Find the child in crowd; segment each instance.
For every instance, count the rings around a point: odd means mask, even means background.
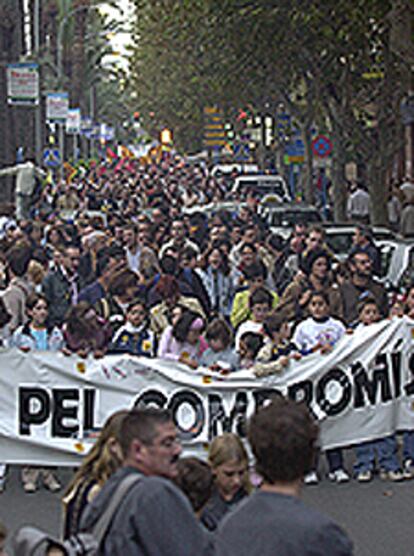
[[[35,350],[40,350],[59,351],[64,345],[63,335],[60,329],[57,327],[48,328],[46,324],[48,316],[48,303],[45,297],[40,294],[36,293],[30,295],[26,301],[26,311],[29,320],[26,324],[19,327],[14,333],[11,339],[11,345],[24,351]]]
[[[222,318],[215,318],[208,326],[206,332],[206,338],[209,346],[200,358],[200,365],[214,370],[223,371],[233,371],[237,369],[239,365],[239,357],[236,352],[232,349],[232,332],[228,324]]]
[[[290,340],[291,335],[290,326],[285,320],[281,313],[277,313],[268,316],[263,323],[263,329],[265,336],[265,342],[258,354],[256,360],[254,367],[254,372],[257,377],[262,377],[282,372],[288,365],[291,358],[300,359],[301,355],[297,352],[297,347]]]
[[[263,322],[268,315],[272,307],[272,294],[265,288],[259,287],[249,296],[249,307],[252,317],[252,318],[243,322],[237,330],[235,340],[235,348],[238,353],[240,350],[240,339],[243,334],[247,332],[263,333]]]
[[[313,291],[309,297],[307,308],[310,316],[298,324],[293,336],[293,342],[298,348],[302,355],[307,355],[319,350],[322,354],[329,353],[346,332],[345,326],[341,321],[330,316],[330,308],[328,296],[323,292],[319,292]],[[328,460],[329,470],[328,476],[330,480],[337,483],[341,483],[349,481],[349,477],[343,467],[343,461],[342,450],[338,449],[326,450],[326,455]],[[318,477],[315,469],[306,475],[305,480],[306,484],[318,484]]]
[[[330,316],[329,312],[330,308],[329,303],[329,299],[324,292],[317,292],[313,291],[310,295],[307,306],[310,316],[298,324],[293,336],[293,342],[299,349],[302,354],[306,355],[319,350],[323,353],[331,351],[333,347],[346,332],[345,326],[341,321]]]
[[[11,345],[17,347],[23,351],[27,352],[31,350],[54,351],[60,350],[64,345],[62,333],[58,327],[48,328],[46,324],[48,316],[48,304],[46,298],[40,294],[36,293],[29,295],[26,301],[26,310],[29,321],[26,324],[19,327],[14,333],[11,340]],[[60,490],[61,486],[57,478],[50,468],[24,467],[22,471],[22,481],[25,492],[32,493],[37,490],[40,476],[42,476],[43,485],[53,492]]]
[[[184,493],[188,498],[197,517],[200,518],[207,502],[212,495],[214,482],[213,475],[210,467],[206,462],[194,457],[185,457],[179,459],[177,466],[178,474],[174,481],[177,485]]]
[[[245,332],[240,338],[240,347],[239,349],[240,361],[239,365],[240,369],[248,369],[254,366],[256,358],[264,343],[264,338],[263,334],[259,333],[251,332]]]
[[[167,326],[162,335],[158,350],[158,357],[183,363],[194,369],[198,367],[201,356],[208,347],[208,345],[202,335],[205,326],[204,321],[198,313],[188,310],[184,310],[181,315],[172,326]]]
[[[211,531],[215,530],[226,513],[250,493],[251,487],[248,470],[248,456],[241,440],[237,435],[230,433],[226,433],[216,437],[210,444],[208,460],[214,477],[214,488],[213,493],[206,505],[201,517],[201,522]]]
[[[143,300],[137,299],[128,305],[126,312],[126,324],[120,327],[112,338],[110,349],[111,353],[128,353],[134,355],[150,357],[155,357],[156,351],[156,339],[154,334],[150,328],[149,316],[149,312]]]
[[[98,316],[94,308],[88,303],[83,301],[73,306],[69,310],[66,317],[66,321],[63,327],[63,332],[66,345],[64,349],[65,354],[69,355],[76,352],[79,357],[86,358],[91,352],[97,359],[104,356],[111,338],[112,330],[105,320]]]
[[[377,453],[381,477],[383,479],[389,479],[393,481],[399,481],[404,479],[404,475],[400,468],[397,457],[397,444],[395,434],[387,437],[362,443],[355,447],[356,459],[354,466],[355,475],[358,482],[368,482],[372,479],[375,466],[375,457]],[[362,297],[358,305],[358,324],[355,329],[355,333],[379,321],[381,318],[380,311],[376,299],[370,295],[367,295]]]

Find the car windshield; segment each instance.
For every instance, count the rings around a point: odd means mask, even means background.
[[[336,254],[348,254],[351,249],[353,240],[353,232],[345,233],[347,232],[341,232],[343,233],[327,234],[326,241],[330,249]]]

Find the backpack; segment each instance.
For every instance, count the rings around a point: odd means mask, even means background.
[[[99,548],[103,540],[111,522],[122,500],[131,487],[141,479],[141,475],[135,473],[124,478],[118,486],[107,507],[102,513],[90,532],[83,532],[73,535],[64,541],[57,540],[46,533],[35,527],[27,526],[21,527],[17,532],[12,543],[15,556],[46,556],[48,549],[52,546],[60,549],[65,556],[99,556]]]

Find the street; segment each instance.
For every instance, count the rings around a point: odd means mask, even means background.
[[[378,477],[370,483],[362,485],[354,481],[341,485],[334,485],[325,479],[317,486],[304,488],[303,497],[306,503],[329,515],[347,531],[354,543],[356,556],[412,556],[414,552],[413,544],[414,534],[412,523],[412,518],[414,511],[413,480],[400,483],[383,482]],[[0,495],[0,520],[7,524],[12,534],[19,525],[31,524],[55,534],[59,533],[61,520],[60,494],[52,494],[43,489],[31,495],[24,494],[20,485],[17,468],[14,467],[9,477],[6,491]],[[61,469],[58,474],[63,481],[69,480],[71,471]],[[352,454],[348,451],[346,458],[349,470]]]

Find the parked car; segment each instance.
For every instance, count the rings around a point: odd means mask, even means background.
[[[249,163],[225,163],[221,164],[217,164],[212,167],[209,174],[213,177],[220,177],[229,175],[236,171],[239,174],[252,174],[259,173],[259,168],[257,164]]]
[[[262,204],[260,208],[259,213],[263,219],[271,228],[273,233],[277,233],[285,237],[289,235],[294,225],[298,223],[302,224],[322,223],[322,216],[320,211],[314,206],[301,203],[275,203],[271,204]]]
[[[381,252],[381,273],[379,278],[388,289],[395,289],[406,288],[412,281],[414,277],[414,240],[399,239],[397,240],[380,240],[376,242]]]
[[[329,247],[336,255],[339,260],[345,260],[347,257],[352,247],[353,241],[353,237],[355,233],[355,226],[351,225],[325,224],[326,242]],[[380,240],[395,240],[398,236],[392,231],[387,228],[379,227],[371,227],[372,235],[375,243]]]
[[[276,175],[242,175],[236,178],[230,194],[243,198],[250,192],[257,198],[261,198],[266,195],[274,195],[278,202],[287,202],[291,201],[291,197],[286,182],[282,176]]]

